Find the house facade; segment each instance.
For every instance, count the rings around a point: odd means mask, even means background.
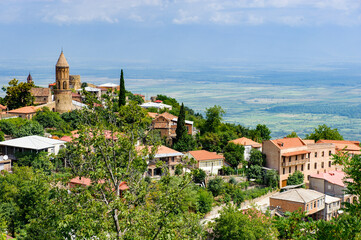
[[[325,206],[325,194],[312,190],[300,188],[298,189],[292,189],[284,192],[278,193],[270,197],[270,210],[276,209],[284,213],[287,212],[292,212],[296,211],[300,209],[305,212],[307,215],[312,217],[316,219],[323,219],[323,213]]]
[[[329,172],[310,175],[309,188],[326,194],[327,195],[339,198],[341,199],[341,202],[346,202],[350,203],[357,202],[357,197],[346,193],[347,187],[345,183],[346,178],[345,177],[345,173],[341,171],[329,171]]]
[[[235,144],[242,145],[245,147],[244,154],[244,160],[249,161],[251,150],[254,149],[261,151],[262,151],[262,144],[259,143],[245,137],[244,137],[229,141]]]
[[[331,220],[333,218],[338,216],[341,205],[341,199],[336,197],[328,196],[330,195],[325,195],[325,207],[323,212],[323,216],[322,218],[327,221]]]
[[[49,88],[39,88],[34,87],[30,89],[30,92],[33,97],[34,95],[34,104],[45,104],[50,102],[53,101],[52,98],[51,89]]]
[[[342,166],[333,165],[332,154],[335,154],[335,145],[331,143],[315,143],[312,141],[304,141],[299,138],[282,138],[284,139],[279,139],[264,141],[262,145],[262,151],[266,156],[266,167],[273,169],[279,172],[280,180],[280,187],[286,187],[288,176],[298,170],[304,174],[305,178],[305,183],[309,183],[309,175],[335,170],[340,170]]]
[[[214,175],[218,175],[220,172],[223,166],[228,166],[228,165],[224,160],[224,156],[218,154],[214,152],[210,152],[205,150],[199,150],[195,151],[190,151],[186,153],[186,156],[190,159],[194,159],[196,162],[196,167],[203,170],[208,174]]]
[[[32,136],[28,136],[9,140],[0,142],[0,147],[2,155],[8,155],[9,159],[16,160],[16,153],[29,152],[47,152],[50,154],[52,153],[56,155],[58,154],[59,150],[65,147],[65,141],[58,140],[39,136],[34,135]]]

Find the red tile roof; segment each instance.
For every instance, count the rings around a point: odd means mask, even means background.
[[[346,149],[346,151],[349,151],[355,153],[355,152],[359,152],[359,154],[361,154],[361,150],[360,143],[359,141],[338,140],[320,140],[316,142],[319,143],[333,143],[335,146],[336,150],[340,151],[344,149]]]
[[[224,159],[224,156],[218,154],[214,152],[210,152],[205,150],[198,150],[196,151],[189,151],[189,154],[191,154],[195,160],[200,161],[209,160]]]
[[[232,140],[228,142],[233,142],[234,144],[243,145],[245,146],[250,145],[254,148],[258,148],[261,147],[261,144],[245,137],[241,137],[243,138],[239,138],[234,140]]]
[[[299,147],[307,145],[299,138],[282,138],[284,139],[279,139],[271,140],[278,148],[283,149],[298,147]]]
[[[83,177],[79,178],[80,177],[76,177],[72,179],[71,178],[70,183],[75,184],[77,184],[85,186],[90,186],[92,183],[90,178]],[[122,191],[129,189],[129,188],[125,181],[124,181],[119,184],[119,189]],[[104,180],[100,180],[99,183],[103,183],[105,182]]]
[[[25,106],[27,107],[23,107],[16,109],[12,109],[14,110],[9,111],[9,113],[18,114],[25,114],[36,113],[36,111],[38,108],[34,106]]]
[[[50,88],[36,88],[34,87],[30,89],[30,92],[32,96],[39,97],[46,97],[50,96],[51,92]]]
[[[302,150],[304,151],[298,151],[290,152],[282,154],[282,156],[288,157],[290,156],[294,156],[304,154],[310,153],[310,151]]]
[[[2,110],[6,110],[7,108],[8,107],[1,104],[0,105],[0,109]]]
[[[340,186],[345,187],[344,180],[346,180],[345,177],[345,173],[342,171],[329,171],[331,172],[316,174],[311,174],[310,177],[314,178],[323,179],[333,184],[339,185]]]

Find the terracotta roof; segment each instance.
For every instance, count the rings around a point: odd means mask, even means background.
[[[56,67],[69,67],[69,65],[63,53],[63,51],[62,51],[57,62]]]
[[[48,97],[50,94],[51,93],[50,88],[31,88],[30,92],[32,96],[37,97]]]
[[[278,193],[270,197],[270,198],[275,199],[285,200],[288,201],[304,203],[308,203],[312,201],[316,200],[324,196],[324,194],[314,190],[306,189],[298,188],[300,189],[292,189],[284,192]]]
[[[79,138],[78,130],[76,130],[71,132],[72,134],[72,136],[63,136],[63,137],[59,139],[63,141],[69,142],[73,141],[75,139]],[[109,130],[104,130],[104,135],[106,139],[112,139],[112,132]],[[114,133],[113,139],[116,140],[117,140],[117,133]],[[89,135],[91,137],[93,136],[92,132],[90,132]]]
[[[17,108],[19,109],[14,109],[10,111],[9,112],[9,113],[18,114],[25,114],[36,113],[36,111],[38,108],[34,106],[25,106],[27,107]]]
[[[47,86],[51,87],[49,86],[55,86],[56,84],[57,83],[52,83]]]
[[[162,103],[164,101],[160,100],[156,100],[153,102],[158,103]]]
[[[167,120],[171,120],[169,121],[176,119],[177,121],[178,117],[167,112],[165,112],[161,114],[148,112],[148,115],[152,118],[154,118],[161,117],[161,116],[167,119]]]
[[[306,144],[315,144],[315,140],[303,139],[302,141]]]
[[[254,148],[258,148],[261,147],[261,144],[245,137],[241,137],[243,138],[239,138],[234,140],[232,140],[228,142],[233,142],[234,144],[243,145],[245,146],[250,145]]]
[[[279,139],[271,140],[278,148],[283,149],[292,148],[296,147],[305,146],[306,144],[299,138],[282,138],[284,139]]]
[[[342,171],[329,171],[331,172],[315,174],[311,174],[310,177],[315,178],[322,179],[327,181],[333,184],[343,187],[345,187],[344,180],[346,180],[345,177],[345,173]]]
[[[76,177],[72,179],[71,178],[70,183],[75,184],[83,185],[86,186],[90,186],[91,184],[92,183],[90,178],[83,177],[79,178],[80,177]],[[124,181],[119,184],[119,189],[122,191],[129,189],[125,181]],[[100,180],[99,183],[103,183],[105,182],[104,180]]]
[[[298,151],[290,152],[282,154],[282,156],[288,157],[290,156],[294,156],[304,154],[310,153],[310,151],[302,150],[303,151]]]
[[[195,151],[189,151],[189,154],[191,154],[195,160],[199,161],[210,160],[220,159],[224,159],[224,157],[225,156],[219,155],[215,152],[211,152],[204,150],[197,150]]]
[[[146,97],[144,95],[135,93],[135,94],[132,95],[143,97]]]
[[[361,152],[360,142],[358,141],[339,140],[320,140],[316,142],[319,143],[333,143],[335,146],[336,150],[340,151],[341,150],[346,149],[346,151],[348,151],[353,152],[351,151],[357,152]]]
[[[155,158],[166,157],[178,156],[182,156],[183,154],[175,150],[165,146],[161,145],[162,146],[159,146],[155,155]],[[136,149],[138,151],[142,151],[144,148],[144,146],[137,146]],[[148,152],[150,153],[152,149],[152,146],[148,146]]]
[[[1,104],[0,105],[0,109],[2,110],[6,110],[7,108],[8,107]]]
[[[156,118],[156,117],[158,114],[159,113],[148,112],[148,115],[152,118]]]

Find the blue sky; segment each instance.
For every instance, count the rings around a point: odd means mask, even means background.
[[[44,0],[0,0],[0,64],[5,65],[28,64],[33,65],[51,62],[53,64],[63,46],[66,57],[79,66],[85,66],[96,63],[102,66],[114,63],[140,64],[144,65],[213,64],[295,64],[312,65],[334,63],[361,62],[361,0],[355,0],[182,0],[64,0],[60,1]]]

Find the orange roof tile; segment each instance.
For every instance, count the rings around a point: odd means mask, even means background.
[[[224,156],[218,154],[214,152],[210,152],[205,150],[198,150],[194,151],[189,151],[189,152],[193,157],[194,159],[198,161],[211,160],[220,159],[224,159]]]
[[[303,139],[302,141],[306,144],[314,144],[315,142],[315,140]]]
[[[148,112],[148,115],[152,118],[156,118],[157,115],[158,117],[158,113]]]
[[[234,144],[243,145],[245,146],[250,145],[254,148],[258,148],[261,147],[261,144],[245,137],[241,137],[243,138],[239,138],[234,140],[232,140],[228,142],[233,142]]]
[[[23,107],[16,109],[12,109],[14,110],[9,111],[9,113],[20,114],[25,114],[36,113],[36,111],[38,108],[34,106],[25,106],[27,107]]]
[[[278,148],[283,149],[292,148],[296,147],[305,146],[306,144],[299,138],[282,138],[284,139],[279,139],[271,140]]]
[[[90,178],[83,177],[79,178],[80,177],[76,177],[72,179],[71,178],[70,183],[75,184],[77,184],[86,186],[90,186],[91,184],[92,183]],[[129,189],[129,188],[125,181],[124,181],[119,184],[119,189],[122,191]],[[105,182],[104,180],[100,180],[99,183],[103,183]]]
[[[1,104],[0,105],[0,109],[2,110],[6,110],[7,108],[8,107]]]
[[[340,151],[344,149],[346,149],[346,151],[355,152],[361,152],[360,142],[358,141],[339,140],[320,140],[316,142],[319,143],[333,143],[335,146],[336,150]]]
[[[294,156],[304,154],[310,153],[310,151],[302,150],[304,151],[298,151],[290,152],[282,154],[282,156],[288,157],[290,156]]]

